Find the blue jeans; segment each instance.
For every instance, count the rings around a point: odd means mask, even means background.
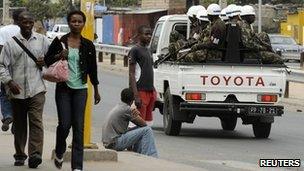
[[[122,151],[130,147],[133,147],[133,151],[137,152],[138,153],[158,158],[158,154],[156,148],[152,129],[150,127],[146,126],[142,127],[129,131],[117,138],[114,146],[113,149],[118,151]]]
[[[5,119],[12,118],[12,108],[11,103],[8,99],[4,88],[3,84],[1,83],[0,101],[1,105],[1,111],[3,118],[3,122]]]
[[[58,158],[62,158],[66,150],[66,138],[68,137],[71,126],[73,131],[72,146],[72,154],[71,165],[72,169],[78,169],[82,170],[83,166],[83,151],[84,141],[83,143],[84,117],[85,109],[87,97],[87,89],[72,89],[68,87],[65,83],[58,83],[56,87],[55,97],[57,109],[58,117],[58,123],[56,135],[56,144],[55,151]]]

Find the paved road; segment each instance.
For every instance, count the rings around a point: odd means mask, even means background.
[[[215,118],[197,118],[194,124],[184,124],[180,136],[174,137],[166,136],[162,130],[162,116],[157,112],[154,113],[155,118],[154,131],[158,149],[161,158],[198,167],[214,170],[258,170],[258,162],[260,158],[298,158],[302,159],[302,165],[304,165],[304,132],[304,113],[296,113],[294,109],[288,109],[287,113],[282,117],[276,119],[269,139],[263,140],[254,139],[251,126],[245,126],[241,124],[241,120],[239,120],[236,130],[232,132],[220,130],[220,121]],[[119,100],[120,90],[128,86],[128,78],[126,74],[101,71],[100,77],[101,92],[103,100],[101,104],[94,107],[93,114],[93,142],[100,141],[101,133],[101,125],[107,113]],[[56,116],[56,110],[54,104],[54,85],[50,83],[48,87],[49,90],[45,109],[45,113],[51,116]],[[297,170],[304,170],[303,166]]]

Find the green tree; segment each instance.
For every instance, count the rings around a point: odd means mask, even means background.
[[[56,18],[61,17],[62,17],[66,16],[71,7],[71,3],[70,5],[69,1],[63,0],[59,0],[59,2],[57,3],[49,3],[48,6],[48,10],[46,16],[46,18],[48,18],[56,20]]]
[[[48,10],[48,8],[49,0],[27,0],[23,3],[24,5],[29,11],[30,12],[34,15],[37,20],[42,21],[44,21],[42,20],[46,17]]]
[[[19,7],[23,6],[23,2],[24,4],[23,0],[10,0],[10,6],[13,7]]]

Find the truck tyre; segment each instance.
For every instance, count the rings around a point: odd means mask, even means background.
[[[232,131],[235,129],[237,122],[237,117],[227,117],[219,119],[221,120],[221,125],[223,130]]]
[[[254,123],[253,126],[253,131],[256,138],[268,138],[271,130],[271,124],[273,123],[265,123],[257,122],[259,123]]]
[[[181,128],[182,123],[181,121],[177,121],[173,119],[173,114],[180,111],[178,111],[179,107],[179,102],[171,95],[170,90],[171,89],[167,88],[164,95],[164,99],[163,114],[163,118],[164,132],[166,133],[164,134],[176,136],[174,135],[179,135]]]

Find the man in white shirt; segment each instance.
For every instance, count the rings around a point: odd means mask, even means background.
[[[4,131],[7,131],[9,128],[9,124],[12,123],[13,119],[12,114],[12,109],[11,104],[7,97],[4,86],[1,82],[0,100],[1,104],[1,106],[2,120],[3,124],[1,128],[3,132]],[[14,22],[13,24],[7,25],[1,28],[0,31],[0,54],[5,43],[18,33],[20,32],[20,29],[18,25],[17,24],[18,17],[19,15],[23,10],[15,10],[12,15]],[[12,133],[13,131],[13,126],[12,128]]]
[[[14,124],[14,140],[15,152],[14,156],[15,160],[14,166],[23,166],[26,159],[29,156],[28,163],[29,168],[36,168],[42,163],[43,135],[43,127],[42,116],[45,99],[46,86],[42,78],[42,73],[41,68],[44,64],[44,56],[47,52],[49,47],[49,42],[46,36],[36,33],[32,31],[34,24],[34,16],[30,13],[25,11],[18,15],[18,25],[20,28],[20,32],[14,37],[17,39],[10,39],[4,44],[2,52],[0,56],[0,79],[8,88],[7,92],[10,97],[13,112]],[[31,58],[17,42],[18,41],[24,45],[33,55],[37,59],[36,62]],[[28,156],[25,154],[25,146],[27,142],[28,138]],[[27,132],[27,127],[29,131]]]

